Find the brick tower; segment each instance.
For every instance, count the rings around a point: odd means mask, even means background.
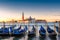
[[[22,12],[22,21],[24,21],[24,12]]]

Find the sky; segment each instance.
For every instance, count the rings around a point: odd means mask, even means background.
[[[48,21],[54,21],[58,20],[59,22],[60,18],[60,1],[58,0],[0,0],[0,21],[6,20],[5,21],[13,19],[17,19],[15,20],[20,19],[21,19],[22,13],[23,12],[24,12],[25,18],[29,18],[29,16],[30,16],[37,19],[43,19],[44,21],[44,19]]]

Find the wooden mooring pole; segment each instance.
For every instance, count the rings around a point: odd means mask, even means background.
[[[48,36],[49,35],[47,31],[48,23],[47,22],[45,23],[46,29],[46,36]]]
[[[37,37],[41,36],[39,35],[39,31],[38,27],[39,27],[37,23],[35,23],[36,33],[36,37]]]
[[[56,34],[58,34],[56,30],[56,25],[54,21],[54,30]]]

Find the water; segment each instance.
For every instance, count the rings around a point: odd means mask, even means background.
[[[28,35],[21,37],[15,37],[3,38],[0,37],[0,40],[60,40],[60,37],[56,36],[57,37],[48,37],[50,36],[42,37],[30,37],[26,38],[27,36]]]

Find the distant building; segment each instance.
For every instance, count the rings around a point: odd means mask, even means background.
[[[24,20],[26,20],[30,23],[34,23],[35,22],[35,18],[32,18],[31,16],[28,18]]]
[[[44,23],[42,22],[46,23],[48,21],[44,20],[36,20],[34,17],[33,19],[30,15],[30,17],[26,19],[27,21],[28,19],[29,23]]]
[[[32,16],[28,17],[30,18],[24,19],[24,12],[22,12],[22,20],[17,21],[20,22],[25,22],[32,23],[36,23],[47,22],[46,20],[35,20],[37,19],[30,17]]]
[[[46,23],[48,21],[44,20],[37,20],[34,22],[39,23]]]

